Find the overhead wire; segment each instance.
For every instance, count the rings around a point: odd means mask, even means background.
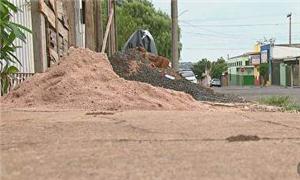
[[[256,23],[258,24],[195,24],[192,26],[197,27],[246,27],[263,26],[273,26],[288,25],[288,23],[260,23],[262,24]],[[292,23],[292,25],[300,24],[300,23],[296,22]],[[183,26],[187,26],[185,25],[183,24]]]

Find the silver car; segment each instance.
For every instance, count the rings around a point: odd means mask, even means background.
[[[189,81],[193,83],[197,83],[197,80],[195,75],[192,70],[183,70],[179,71],[179,74],[183,77]]]
[[[215,78],[211,80],[210,83],[210,87],[216,86],[217,87],[221,87],[221,81],[218,79]]]

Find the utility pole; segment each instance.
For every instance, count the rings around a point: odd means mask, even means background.
[[[114,0],[108,0],[108,14],[110,14],[112,8],[113,9],[114,13],[112,17],[112,22],[111,22],[108,40],[108,51],[107,51],[109,56],[113,55],[116,51],[117,47],[116,46],[116,40],[117,42],[116,35],[116,17],[115,19],[116,15],[115,7],[116,1]]]
[[[289,13],[287,16],[288,19],[289,17],[289,44],[291,47],[291,21],[292,13]]]
[[[94,0],[85,0],[85,47],[88,48],[93,51],[96,51],[96,43],[95,28],[94,11]]]
[[[94,3],[95,9],[95,24],[96,40],[96,50],[97,52],[101,52],[103,40],[103,26],[102,13],[102,9],[101,0],[96,0],[94,1],[95,5]]]
[[[171,7],[172,25],[172,67],[173,69],[178,70],[179,68],[178,45],[178,11],[178,5],[177,0],[171,0]]]

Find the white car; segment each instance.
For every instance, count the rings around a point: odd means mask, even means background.
[[[215,78],[211,80],[210,83],[210,87],[217,86],[217,87],[221,87],[221,81],[218,79]]]
[[[180,73],[180,75],[189,81],[195,83],[197,83],[197,80],[195,74],[194,75],[193,71],[189,70],[182,70],[178,73]]]
[[[191,77],[186,77],[184,78],[190,81],[190,82],[197,83],[197,80],[195,76],[189,76]]]

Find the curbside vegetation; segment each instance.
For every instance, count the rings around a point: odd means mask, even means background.
[[[0,32],[1,30],[0,37],[0,47],[1,51],[0,56],[0,72],[1,96],[7,93],[10,87],[10,81],[13,77],[12,74],[19,72],[18,68],[14,65],[18,64],[22,65],[18,58],[15,55],[16,50],[21,47],[15,45],[15,40],[19,39],[25,43],[26,43],[26,37],[25,32],[31,32],[31,30],[19,24],[12,22],[11,17],[15,13],[22,11],[8,0],[0,0]]]
[[[300,104],[295,103],[289,96],[269,96],[271,97],[267,97],[259,99],[259,103],[262,104],[273,106],[275,106],[283,108],[283,110],[288,111],[293,111],[300,112]]]

